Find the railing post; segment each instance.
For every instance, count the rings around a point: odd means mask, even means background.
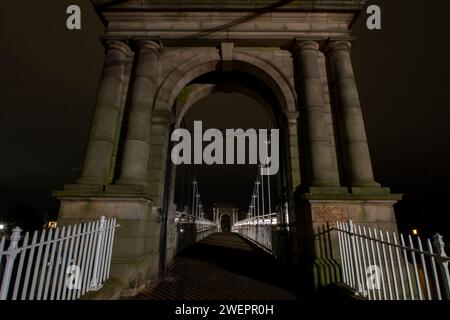
[[[1,288],[0,293],[0,300],[6,300],[8,295],[9,290],[9,286],[16,256],[19,252],[18,247],[19,240],[21,239],[21,232],[22,230],[18,227],[13,229],[12,234],[10,238],[10,245],[8,249],[8,253],[6,259],[6,264]]]
[[[433,237],[434,241],[434,245],[436,250],[437,255],[440,257],[436,259],[440,268],[443,283],[445,292],[445,296],[447,300],[450,300],[450,284],[449,265],[448,257],[446,254],[444,247],[444,243],[443,238],[440,234],[436,233]]]
[[[353,232],[353,221],[349,219],[348,223],[349,239],[348,247],[349,245],[350,263],[350,269],[352,274],[352,278],[354,282],[353,285],[353,289],[356,289],[356,293],[359,294],[359,288],[360,284],[357,267],[356,266],[357,260],[356,256],[355,239]]]
[[[103,215],[100,220],[100,224],[98,234],[98,238],[96,252],[95,256],[93,273],[93,277],[90,284],[90,290],[93,291],[97,291],[102,288],[102,285],[99,280],[99,267],[101,251],[102,244],[105,230],[106,219]]]

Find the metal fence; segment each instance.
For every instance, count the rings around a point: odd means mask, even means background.
[[[269,252],[273,254],[277,246],[274,242],[277,238],[272,236],[276,230],[278,222],[277,213],[272,213],[270,214],[264,215],[248,218],[244,220],[239,221],[232,226],[232,231],[238,233],[243,236],[250,239]]]
[[[364,226],[356,225],[350,222],[337,222],[337,228],[343,276],[343,281],[359,294],[371,300],[450,300],[450,281],[448,264],[450,259],[445,253],[443,239],[438,233],[433,237],[433,245],[429,238],[425,242],[426,248],[420,237],[408,236],[405,243],[405,238],[401,233],[398,239],[395,232],[384,231]]]
[[[85,293],[98,290],[102,287],[102,283],[109,278],[113,243],[117,219],[101,217],[101,219],[93,222],[71,225],[49,230],[35,231],[30,239],[29,231],[22,237],[20,228],[16,226],[8,240],[4,235],[0,241],[0,277],[2,281],[0,285],[0,300],[72,300],[80,298]]]

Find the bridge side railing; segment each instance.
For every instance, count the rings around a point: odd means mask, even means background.
[[[398,238],[395,232],[390,232],[364,226],[356,225],[350,222],[337,222],[337,230],[343,277],[343,281],[360,295],[372,300],[450,300],[450,287],[449,264],[450,258],[445,254],[443,237],[437,234],[433,237],[433,244],[428,238],[424,244],[418,235],[415,240],[409,235],[406,242],[402,233]]]
[[[216,224],[212,221],[201,217],[195,216],[182,212],[177,212],[176,215],[175,221],[177,225],[178,243],[178,249],[184,248],[188,246],[205,238],[211,234],[217,232],[218,229]]]
[[[116,218],[103,218],[93,222],[64,226],[60,229],[40,230],[35,231],[30,239],[29,231],[22,237],[22,230],[18,227],[12,230],[12,234],[8,238],[4,235],[0,240],[0,300],[76,300],[89,291],[97,291],[102,287],[102,283],[109,278],[114,237],[116,225]]]
[[[239,221],[232,226],[232,232],[235,232],[249,239],[258,245],[265,250],[273,254],[277,253],[276,252],[277,244],[276,245],[277,237],[273,235],[277,231],[278,222],[277,213],[268,214],[249,218]]]

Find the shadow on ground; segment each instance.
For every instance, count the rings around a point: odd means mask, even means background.
[[[216,233],[196,244],[180,252],[179,256],[184,258],[193,259],[213,264],[222,269],[263,282],[288,289],[290,281],[284,272],[282,272],[281,267],[274,256],[269,254],[250,241],[236,234],[230,233]]]
[[[150,287],[135,298],[140,299],[175,300],[229,300],[294,300],[298,298],[289,287],[289,277],[282,271],[275,258],[237,234],[229,233],[216,233],[184,250],[178,254],[173,267],[162,280],[154,287]]]

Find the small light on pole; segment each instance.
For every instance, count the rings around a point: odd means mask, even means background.
[[[6,224],[0,223],[0,231],[1,231],[5,230],[6,226],[4,225]]]
[[[417,229],[413,229],[412,231],[413,235],[418,235],[418,230]]]

